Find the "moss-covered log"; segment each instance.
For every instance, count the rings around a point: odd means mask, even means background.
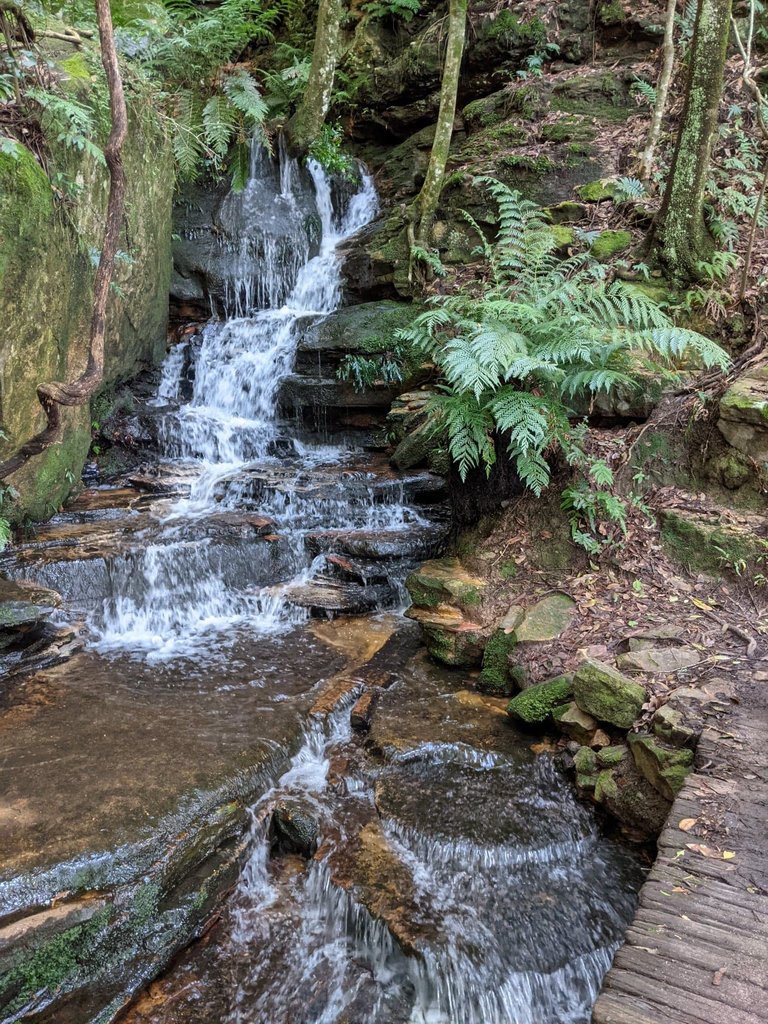
[[[704,202],[713,136],[716,127],[723,86],[724,71],[730,26],[732,0],[699,0],[693,40],[690,53],[690,70],[681,127],[678,136],[669,178],[661,209],[652,230],[651,241],[661,260],[674,278],[691,280],[699,276],[698,263],[712,255],[712,240],[704,220]]]

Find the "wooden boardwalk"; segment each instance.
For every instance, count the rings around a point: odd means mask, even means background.
[[[687,779],[659,840],[658,858],[642,889],[637,914],[605,980],[593,1013],[593,1024],[765,1024],[768,1020],[768,682],[742,678],[739,683],[740,705],[704,730],[697,752],[697,771]]]

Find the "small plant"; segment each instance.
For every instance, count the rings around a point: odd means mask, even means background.
[[[352,355],[345,356],[337,371],[337,379],[351,382],[356,391],[362,391],[377,384],[394,384],[402,382],[406,353],[403,345],[396,344],[391,350],[374,356]]]
[[[319,137],[311,147],[309,155],[316,160],[327,173],[338,175],[347,179],[354,179],[356,166],[353,158],[342,150],[343,136],[342,129],[337,125],[325,124],[322,128]]]
[[[408,23],[421,11],[421,0],[371,0],[363,6],[363,11],[373,19],[391,18],[398,19]]]
[[[642,181],[633,177],[622,176],[617,179],[614,186],[614,197],[616,202],[620,203],[643,198],[646,194],[646,188]]]

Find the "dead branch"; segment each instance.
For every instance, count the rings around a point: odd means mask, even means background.
[[[123,87],[114,40],[109,0],[95,0],[98,22],[102,61],[106,74],[110,98],[111,130],[104,152],[110,176],[110,187],[103,244],[95,280],[92,312],[88,363],[82,375],[71,383],[54,382],[37,385],[37,395],[46,416],[46,427],[23,445],[10,457],[0,464],[0,479],[4,479],[17,471],[32,458],[61,440],[63,433],[62,406],[80,406],[88,401],[102,383],[103,375],[107,303],[124,211],[126,182],[121,152],[127,135],[128,120]]]

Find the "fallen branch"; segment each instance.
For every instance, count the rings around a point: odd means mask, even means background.
[[[79,406],[88,401],[102,383],[103,377],[107,303],[124,211],[126,179],[122,159],[122,148],[127,135],[127,110],[114,39],[109,0],[95,0],[99,29],[102,61],[106,74],[110,97],[111,129],[104,153],[110,176],[110,187],[103,244],[94,285],[88,364],[82,375],[71,383],[54,382],[37,385],[37,395],[46,416],[46,427],[23,445],[10,457],[0,464],[0,480],[16,472],[31,459],[62,439],[64,427],[61,410],[64,406]]]
[[[752,659],[756,658],[757,645],[757,641],[752,635],[748,633],[740,627],[724,620],[713,611],[701,609],[705,615],[717,622],[723,629],[732,632],[747,643],[747,649],[746,654],[747,658]]]

